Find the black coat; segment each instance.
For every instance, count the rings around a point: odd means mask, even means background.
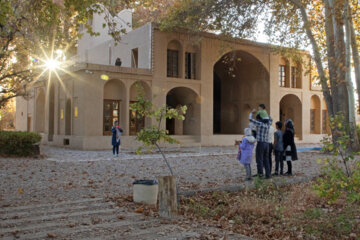
[[[292,160],[298,160],[297,152],[296,147],[294,140],[294,130],[289,128],[287,128],[284,133],[283,135],[283,139],[284,151],[286,151],[287,146],[289,146],[290,144],[291,150],[291,156]]]

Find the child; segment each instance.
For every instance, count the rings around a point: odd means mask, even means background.
[[[276,121],[276,127],[277,131],[274,134],[274,150],[276,166],[275,167],[275,171],[274,175],[277,176],[279,175],[279,164],[280,166],[280,175],[283,175],[283,134],[281,130],[282,128],[282,122],[278,121],[277,123]]]
[[[239,146],[239,152],[241,149],[241,154],[240,163],[244,164],[244,165],[246,172],[246,176],[245,181],[247,181],[251,180],[251,168],[250,164],[251,164],[253,150],[256,140],[252,135],[252,132],[250,128],[245,128],[244,130],[245,136],[242,140],[241,144]]]
[[[264,123],[268,123],[269,119],[269,116],[266,110],[265,109],[265,105],[263,104],[259,104],[258,110],[256,114],[261,117],[261,118]]]

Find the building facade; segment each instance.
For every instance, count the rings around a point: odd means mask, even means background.
[[[310,62],[309,53],[301,52],[302,62],[295,62],[274,53],[270,45],[239,39],[224,40],[215,34],[203,33],[196,36],[183,32],[162,32],[150,23],[125,34],[120,43],[116,44],[108,37],[96,38],[85,35],[79,42],[78,55],[75,63],[67,68],[68,72],[61,74],[60,79],[55,78],[37,82],[32,89],[32,98],[26,100],[22,98],[17,99],[16,126],[18,130],[39,132],[43,134],[43,143],[82,149],[108,149],[111,145],[110,133],[113,122],[118,119],[123,130],[122,146],[126,148],[134,148],[139,145],[135,138],[136,132],[145,126],[151,126],[153,119],[138,119],[128,107],[137,97],[136,83],[140,83],[144,88],[146,96],[159,106],[166,104],[175,108],[187,104],[188,110],[184,120],[169,120],[162,125],[184,146],[200,146],[233,145],[235,140],[241,139],[244,130],[248,125],[248,113],[261,103],[265,104],[268,112],[275,121],[291,118],[294,122],[297,141],[308,142],[319,142],[323,135],[329,132],[329,124],[325,101],[320,88],[312,86],[311,75],[306,74],[305,65]],[[124,12],[118,15],[128,20],[127,26],[131,26],[131,14]],[[101,17],[92,19],[95,29],[102,25]],[[121,58],[121,66],[114,66],[117,58]]]

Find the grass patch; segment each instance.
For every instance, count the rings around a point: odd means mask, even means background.
[[[182,198],[181,203],[181,212],[187,218],[222,228],[225,231],[231,231],[246,235],[258,239],[360,239],[360,208],[359,203],[353,203],[340,199],[333,204],[329,204],[326,199],[320,197],[312,191],[312,183],[300,184],[289,186],[280,187],[268,181],[257,180],[255,189],[248,191],[245,190],[237,193],[215,192],[197,195],[190,198]]]

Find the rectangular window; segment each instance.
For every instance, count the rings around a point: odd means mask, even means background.
[[[295,67],[291,67],[291,87],[293,88],[297,88],[297,68]]]
[[[118,100],[106,100],[105,98],[104,103],[103,122],[103,134],[106,135],[111,135],[112,133],[111,131],[113,124],[115,121],[119,121],[120,114],[120,101]]]
[[[132,49],[132,53],[130,54],[132,54],[131,59],[131,67],[134,68],[138,68],[138,48],[134,49]]]
[[[322,113],[322,132],[325,133],[327,132],[327,110],[323,110]]]
[[[315,109],[311,109],[310,112],[310,127],[311,133],[314,133],[315,131]]]
[[[185,55],[185,78],[188,79],[196,79],[195,71],[196,67],[196,55],[197,54],[193,53],[186,52]]]
[[[179,76],[178,67],[178,62],[179,64],[178,57],[179,57],[178,52],[177,50],[172,50],[168,49],[167,52],[167,77],[177,77]]]
[[[285,87],[286,74],[285,73],[285,65],[279,65],[279,86],[281,87]]]

